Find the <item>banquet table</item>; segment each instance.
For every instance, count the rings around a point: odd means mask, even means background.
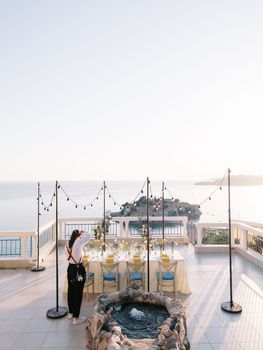
[[[185,261],[180,252],[174,251],[170,258],[171,261],[176,261],[177,263],[175,275],[176,275],[176,292],[179,292],[183,294],[187,294],[191,293],[191,289],[188,280],[187,270],[185,265]],[[105,262],[105,256],[99,255],[89,254],[89,272],[95,272],[94,283],[94,289],[95,293],[102,293],[101,265],[101,262]],[[155,252],[151,252],[149,262],[150,260],[150,276],[149,280],[150,284],[149,289],[152,292],[157,291],[157,282],[156,273],[159,269],[160,254]],[[115,256],[115,262],[119,261],[120,284],[120,290],[124,289],[127,285],[127,261],[133,261],[133,257],[122,254],[118,254],[120,255]],[[145,268],[145,286],[147,290],[147,259],[145,255],[142,259],[146,261]],[[64,292],[66,292],[67,286],[64,286]]]

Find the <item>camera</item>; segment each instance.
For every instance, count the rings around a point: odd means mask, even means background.
[[[71,285],[72,284],[76,284],[82,282],[83,282],[83,276],[79,274],[76,274],[78,275],[74,278],[70,280]]]
[[[78,275],[77,278],[78,282],[82,282],[83,280],[83,276],[82,275]]]

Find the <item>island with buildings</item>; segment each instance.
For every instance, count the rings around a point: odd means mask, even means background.
[[[164,199],[164,209],[162,203],[162,198],[154,197],[149,199],[149,215],[154,217],[169,216],[187,216],[189,220],[198,221],[202,213],[198,204],[192,204],[185,202],[183,202],[178,199]],[[147,208],[147,197],[142,195],[139,199],[131,203],[126,202],[121,205],[120,211],[111,213],[111,217],[118,216],[128,216],[145,217]]]

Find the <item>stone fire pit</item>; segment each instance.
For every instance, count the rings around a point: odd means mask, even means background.
[[[87,345],[87,350],[187,350],[191,349],[187,336],[186,319],[184,310],[180,301],[163,295],[162,293],[149,293],[137,289],[136,285],[133,285],[122,291],[109,294],[102,294],[97,297],[92,317],[88,322],[87,330],[89,341]]]

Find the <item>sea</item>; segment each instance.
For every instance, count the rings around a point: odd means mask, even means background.
[[[40,185],[40,227],[55,219],[55,204],[56,198],[58,205],[58,214],[60,218],[69,217],[77,218],[103,216],[104,197],[103,192],[103,183],[98,181],[60,181],[57,198],[55,196],[55,181],[42,181]],[[38,205],[38,182],[17,182],[0,181],[0,231],[22,231],[33,230],[37,229]],[[165,198],[176,198],[184,202],[200,205],[201,215],[199,222],[220,222],[224,223],[228,222],[228,186],[223,186],[221,190],[219,186],[197,185],[192,181],[165,181]],[[263,186],[230,186],[230,210],[232,220],[242,220],[263,223],[263,207],[262,203],[263,193]],[[105,200],[106,212],[115,212],[120,210],[120,204],[131,203],[142,196],[146,195],[146,180],[141,181],[106,181]],[[151,181],[148,193],[154,197],[160,197],[162,193],[162,181]],[[43,210],[49,206],[49,211]]]

